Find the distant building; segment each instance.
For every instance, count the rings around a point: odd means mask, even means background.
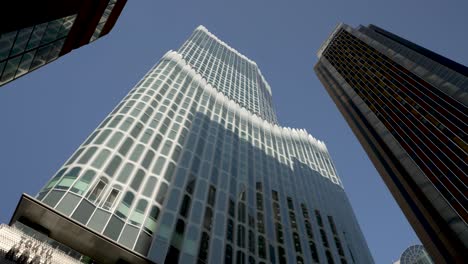
[[[341,23],[325,42],[318,52],[319,60],[315,67],[316,73],[368,154],[425,247],[436,263],[468,263],[468,86],[468,68],[373,25],[367,27],[361,26],[356,29]]]
[[[402,253],[402,254],[399,260],[393,263],[396,264],[434,264],[434,263],[429,256],[422,245],[414,245],[409,247]]]
[[[201,25],[193,33],[179,50],[166,53],[137,84],[41,190],[34,199],[24,194],[12,218],[12,224],[22,223],[39,231],[100,263],[249,263],[350,263],[369,264],[373,260],[326,146],[304,130],[283,127],[278,124],[272,101],[272,91],[256,63],[223,42]]]
[[[127,0],[53,0],[19,1],[3,1],[0,5],[0,86],[24,75],[62,56],[107,34],[111,30],[120,14]]]

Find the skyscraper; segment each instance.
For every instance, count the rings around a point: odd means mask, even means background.
[[[119,260],[136,263],[240,263],[374,263],[329,154],[324,144],[302,130],[287,128],[278,125],[272,102],[272,91],[256,64],[200,25],[178,51],[170,51],[151,69],[68,160],[34,198],[23,195],[10,224],[18,221],[41,230],[52,238],[99,262],[113,263]]]
[[[399,260],[393,263],[394,264],[434,264],[434,263],[429,256],[422,245],[413,245],[404,250]]]
[[[42,66],[60,57],[109,33],[119,16],[127,0],[44,0],[42,1],[5,1],[0,4],[0,86]]]
[[[468,80],[468,68],[373,25],[367,27],[361,26],[355,29],[341,23],[325,42],[318,52],[319,60],[315,67],[316,73],[361,143],[426,248],[436,263],[466,263],[468,240],[468,192],[467,181],[468,163],[467,126]]]

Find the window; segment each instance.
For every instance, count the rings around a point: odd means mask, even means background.
[[[130,223],[139,226],[142,224],[144,218],[144,214],[146,210],[148,203],[146,200],[140,199],[137,204],[137,205],[132,214],[129,220],[130,220]]]
[[[93,190],[88,193],[87,198],[92,202],[99,202],[100,197],[107,184],[106,185],[105,179],[101,178],[98,183],[94,186]]]
[[[156,227],[156,223],[159,215],[160,210],[159,209],[156,205],[153,205],[149,213],[147,219],[146,217],[146,222],[144,226],[144,230],[151,234],[155,231]]]
[[[100,169],[103,165],[107,159],[110,154],[110,151],[106,149],[103,149],[98,155],[94,161],[93,160],[92,166],[98,169]]]
[[[237,245],[238,247],[245,248],[245,229],[243,225],[237,225]]]
[[[122,200],[119,205],[116,211],[116,214],[120,217],[124,219],[125,219],[128,217],[129,211],[134,199],[134,195],[132,192],[128,191],[127,192]]]
[[[226,246],[225,253],[225,262],[223,263],[228,264],[232,264],[232,259],[233,261],[232,256],[233,258],[232,253],[233,253],[232,246],[231,247],[228,243]]]
[[[72,169],[67,173],[65,175],[60,181],[55,188],[58,189],[67,190],[72,184],[80,173],[81,169],[80,167],[76,167]]]
[[[140,144],[136,146],[133,151],[130,157],[130,160],[137,162],[141,155],[142,155],[144,148],[144,146]]]
[[[123,116],[119,115],[115,117],[114,118],[109,125],[109,127],[114,128],[115,128],[122,119],[122,117]]]
[[[144,171],[140,169],[136,174],[131,183],[130,187],[132,188],[137,192],[138,192],[142,182],[145,175],[145,173]]]
[[[92,148],[88,148],[84,154],[79,160],[78,163],[83,164],[87,163],[94,154],[96,152],[97,148],[95,147],[90,147]]]
[[[151,197],[157,181],[156,177],[152,176],[150,177],[149,177],[145,185],[144,186],[143,195],[148,196],[146,197]]]
[[[153,159],[155,155],[155,154],[152,150],[148,150],[146,153],[146,154],[141,164],[142,164],[142,165],[145,169],[149,169],[149,166],[153,160]]]
[[[189,195],[185,195],[182,202],[180,209],[180,215],[184,217],[187,217],[191,202],[191,199]]]
[[[169,162],[169,163],[166,170],[164,177],[168,182],[171,182],[172,180],[173,175],[175,168],[175,164],[173,162]]]
[[[159,187],[158,193],[156,197],[156,202],[157,202],[162,205],[163,204],[166,197],[167,192],[168,188],[168,185],[165,183],[163,181]]]
[[[107,210],[111,210],[120,192],[119,190],[114,188],[115,189],[112,189],[104,203],[102,207]]]
[[[133,144],[133,141],[129,136],[124,142],[120,148],[118,152],[124,156],[126,156],[126,155],[128,152],[130,148]]]
[[[121,124],[120,129],[124,131],[127,131],[131,124],[133,123],[134,119],[130,117],[126,117],[128,118]]]
[[[126,183],[129,177],[129,176],[133,170],[134,166],[133,164],[129,163],[127,163],[120,172],[118,178],[117,176],[117,181],[118,181],[124,184]]]
[[[263,236],[259,236],[258,239],[258,249],[260,258],[261,258],[265,259],[266,257],[266,247],[265,240]]]
[[[213,213],[212,209],[209,207],[207,207],[205,212],[203,224],[204,228],[208,229],[206,230],[211,230],[212,223]]]
[[[122,160],[119,156],[114,156],[112,160],[107,167],[105,171],[112,179],[114,176],[115,172],[119,166]]]
[[[111,130],[107,129],[109,130],[105,130],[102,132],[101,133],[94,143],[98,145],[103,143],[107,138],[111,132]]]
[[[91,170],[87,170],[78,180],[73,186],[71,189],[71,191],[80,195],[82,195],[88,188],[90,184],[93,180],[95,176],[95,171]]]
[[[111,148],[115,148],[120,141],[123,137],[123,134],[120,132],[116,132],[112,137],[107,144],[108,147]]]
[[[216,194],[216,188],[212,185],[211,184],[209,189],[208,196],[208,204],[214,207]]]
[[[328,250],[326,250],[326,254],[327,262],[329,264],[334,264],[333,258],[330,251]]]
[[[206,263],[208,255],[209,243],[210,238],[208,234],[209,233],[203,232],[202,235],[200,243],[200,247],[198,255],[198,261],[202,263]]]
[[[156,174],[156,175],[160,175],[162,168],[163,167],[165,162],[165,158],[161,156],[157,159],[157,160],[155,164],[154,165],[152,172]]]

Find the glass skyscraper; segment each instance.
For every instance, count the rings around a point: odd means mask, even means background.
[[[149,263],[374,263],[348,200],[337,172],[324,143],[315,139],[304,130],[279,127],[272,102],[272,91],[256,64],[200,26],[193,33],[178,51],[168,51],[85,141],[34,198],[23,195],[11,222],[18,221],[41,230],[52,238],[101,263]]]
[[[5,84],[51,62],[73,50],[89,43],[109,33],[125,5],[127,0],[48,0],[46,1],[3,1],[0,5],[0,86]]]
[[[467,143],[468,123],[468,68],[376,26],[361,26],[356,29],[344,24],[340,24],[322,46],[318,53],[319,61],[315,67],[317,75],[358,138],[429,253],[436,263],[468,263],[468,240],[468,147]]]
[[[413,245],[404,250],[399,260],[393,263],[394,264],[434,264],[434,263],[429,256],[422,245]]]

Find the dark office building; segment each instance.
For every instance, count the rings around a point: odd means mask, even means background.
[[[467,142],[468,122],[468,68],[373,25],[367,27],[361,26],[356,29],[340,23],[318,52],[319,61],[314,68],[316,73],[366,151],[429,253],[436,263],[467,263],[468,229],[468,186],[468,147]]]
[[[62,56],[107,34],[114,26],[127,0],[54,0],[26,1],[16,0],[14,1],[3,1],[0,5],[0,86],[1,86]]]

